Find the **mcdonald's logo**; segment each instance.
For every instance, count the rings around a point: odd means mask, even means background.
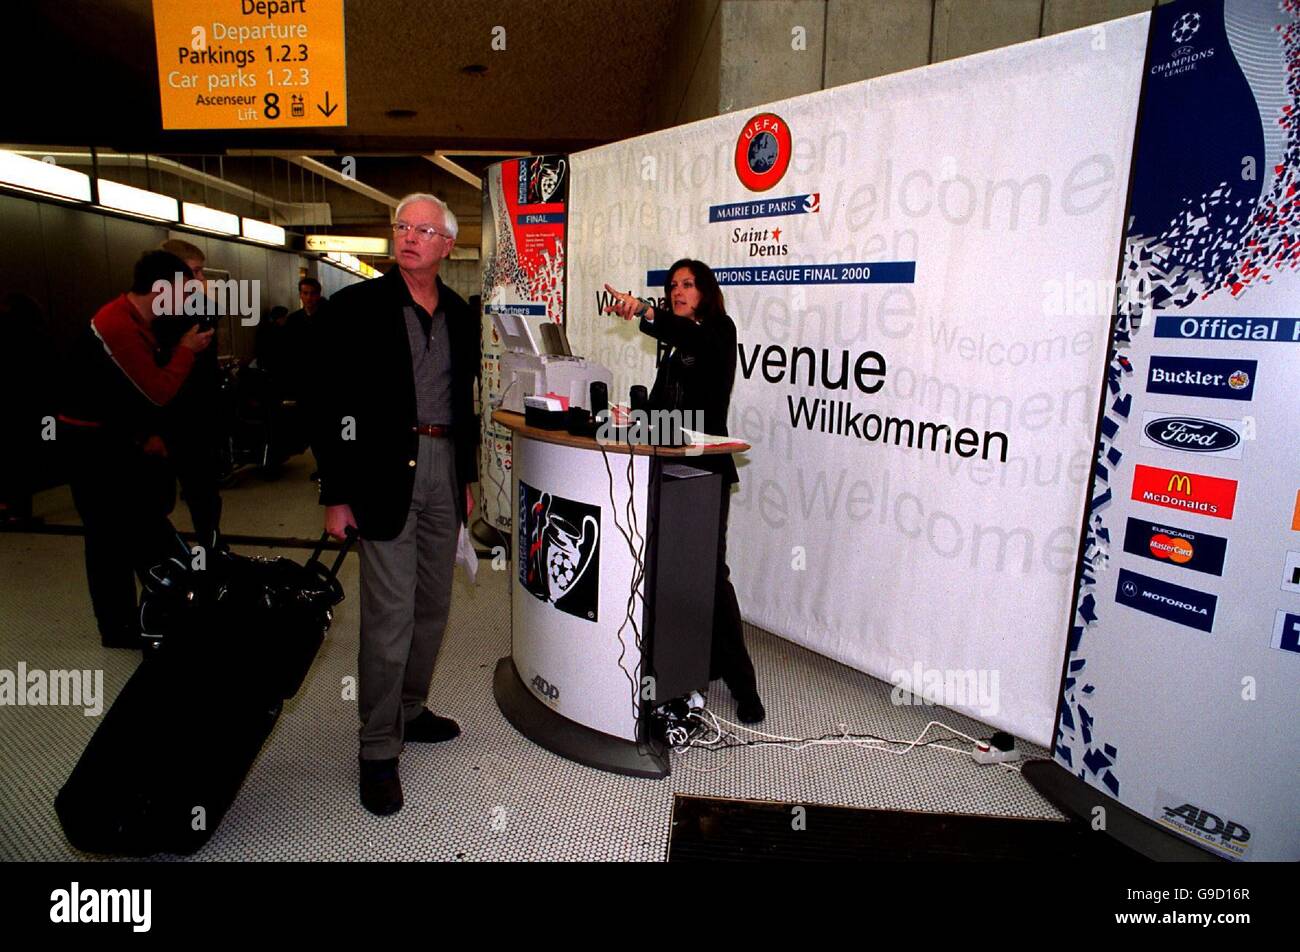
[[[1233,480],[1148,466],[1138,464],[1135,468],[1131,499],[1145,503],[1218,518],[1231,519],[1234,511],[1237,481]]]

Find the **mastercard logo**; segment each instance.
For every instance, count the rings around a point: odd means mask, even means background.
[[[1185,539],[1171,537],[1164,534],[1156,534],[1151,537],[1149,545],[1151,553],[1155,558],[1166,559],[1178,564],[1183,564],[1188,562],[1193,558],[1194,550],[1190,542]]]

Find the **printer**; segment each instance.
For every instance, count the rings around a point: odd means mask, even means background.
[[[590,408],[590,384],[599,381],[611,386],[613,376],[608,368],[587,359],[573,355],[563,327],[541,315],[516,313],[506,305],[491,309],[493,326],[502,345],[501,366],[502,410],[524,413],[524,397],[554,394],[568,400],[568,407]]]

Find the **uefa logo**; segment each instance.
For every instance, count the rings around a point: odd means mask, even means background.
[[[1175,43],[1181,45],[1189,42],[1199,29],[1201,18],[1200,14],[1196,12],[1186,12],[1176,22],[1171,32],[1171,37]]]
[[[792,140],[789,128],[783,119],[772,113],[761,113],[747,121],[738,138],[735,150],[735,168],[739,179],[749,190],[757,192],[767,191],[780,182],[789,166],[792,152]]]

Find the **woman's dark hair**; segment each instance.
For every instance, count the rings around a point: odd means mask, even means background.
[[[674,274],[680,269],[685,268],[689,270],[695,279],[695,285],[701,296],[700,303],[696,310],[697,315],[702,321],[711,315],[725,313],[724,298],[713,272],[707,264],[694,259],[684,258],[672,264],[666,273],[664,284],[664,293],[668,308],[671,310],[671,298],[670,287]]]

